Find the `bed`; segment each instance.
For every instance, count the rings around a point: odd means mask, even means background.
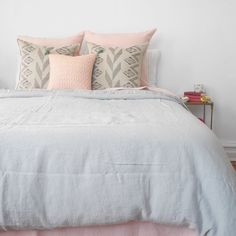
[[[113,225],[124,225],[128,222],[147,222],[187,227],[194,230],[201,236],[234,236],[236,231],[236,180],[234,171],[215,135],[200,121],[191,114],[176,96],[165,90],[151,88],[133,89],[94,91],[46,91],[42,90],[28,91],[18,91],[4,90],[0,92],[0,229],[4,231],[11,230],[48,230],[77,227]],[[4,236],[12,232],[0,233]]]

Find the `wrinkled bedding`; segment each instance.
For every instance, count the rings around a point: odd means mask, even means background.
[[[0,91],[0,228],[5,229],[50,229],[62,227],[71,227],[122,223],[134,220],[183,225],[196,229],[202,236],[208,232],[207,236],[234,236],[236,231],[236,183],[235,174],[217,138],[207,127],[184,108],[176,97],[161,90],[153,90],[81,91]]]

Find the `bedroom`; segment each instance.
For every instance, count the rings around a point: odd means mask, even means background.
[[[236,163],[236,109],[235,103],[236,73],[236,3],[232,0],[205,1],[201,0],[135,0],[66,1],[4,0],[0,2],[1,43],[0,48],[0,204],[0,236],[37,234],[44,235],[121,235],[149,235],[204,235],[213,236],[236,235],[236,182],[232,164]],[[135,68],[140,77],[133,80],[104,81],[106,68],[111,64],[107,59],[116,46],[121,52],[121,70],[127,56],[137,58],[130,49],[131,45],[140,51]],[[38,72],[35,68],[23,71],[24,65],[25,48],[32,46],[45,52],[42,58],[48,58],[45,63],[50,63],[50,78],[48,82],[48,70],[41,72],[46,77],[44,89],[35,77]],[[210,131],[211,106],[206,105],[206,125],[196,118],[202,117],[203,106],[184,104],[180,98],[187,91],[195,91],[199,84],[213,102],[213,125]],[[75,56],[54,55],[50,39],[59,39],[55,42],[61,51],[73,52]],[[139,89],[126,87],[141,87],[145,72],[150,83],[147,88]],[[88,78],[78,89],[79,78]],[[25,82],[23,72],[31,79]],[[26,88],[33,80],[35,85]],[[101,59],[95,58],[97,52]],[[113,62],[112,67],[119,65]],[[134,68],[128,67],[129,72]],[[76,76],[82,72],[83,76]],[[124,87],[116,89],[110,87]]]

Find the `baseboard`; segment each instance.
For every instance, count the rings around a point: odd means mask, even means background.
[[[223,146],[228,156],[231,161],[236,161],[236,141],[227,141],[223,140],[222,143]]]

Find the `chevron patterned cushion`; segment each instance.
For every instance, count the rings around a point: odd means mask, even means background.
[[[144,32],[128,33],[98,33],[86,31],[85,33],[84,40],[95,44],[100,45],[107,47],[120,47],[125,48],[130,47],[134,45],[139,45],[147,43],[149,43],[156,31],[156,29],[152,29]],[[144,57],[144,59],[142,67],[142,71],[141,86],[150,85],[148,78],[148,68],[147,57]]]
[[[92,82],[92,88],[96,90],[118,87],[139,87],[141,82],[141,72],[143,60],[148,44],[138,45],[126,48],[114,47],[105,47],[91,43],[87,42],[87,46],[89,53],[96,53],[97,55],[96,61],[94,66]]]
[[[78,34],[73,36],[62,38],[45,38],[26,36],[18,36],[18,39],[34,44],[41,46],[54,47],[60,47],[70,45],[82,45],[82,43],[84,36],[84,32],[82,32]],[[80,47],[78,47],[77,50],[76,55],[79,55]]]
[[[130,47],[134,45],[139,45],[144,44],[149,42],[156,31],[156,29],[153,29],[148,31],[135,33],[97,33],[86,31],[85,34],[84,40],[95,44],[102,45],[108,47],[120,47],[124,48],[126,47]]]
[[[74,45],[59,47],[49,47],[36,45],[28,42],[23,41],[18,39],[18,43],[20,51],[21,57],[21,65],[19,83],[18,81],[17,89],[37,89],[35,88],[43,89],[47,88],[50,73],[49,60],[48,54],[60,54],[74,56],[79,45]]]

